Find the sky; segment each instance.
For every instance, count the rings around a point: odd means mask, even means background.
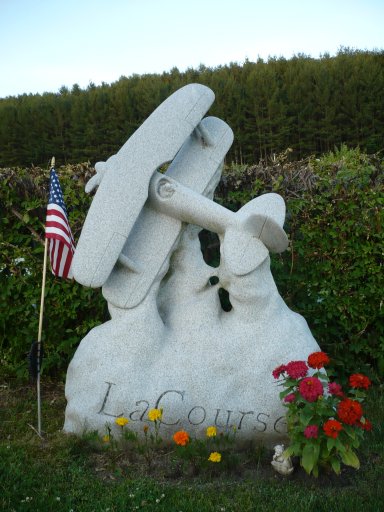
[[[316,58],[326,53],[334,56],[342,46],[362,50],[384,49],[384,0],[132,0],[0,0],[0,98],[28,93],[58,92],[62,85],[71,88],[75,83],[84,89],[90,84],[113,83],[123,76],[169,71],[175,66],[181,71],[203,65],[213,67],[234,62],[241,64],[246,60],[255,61],[259,58],[278,57],[291,58],[294,54],[302,53]]]

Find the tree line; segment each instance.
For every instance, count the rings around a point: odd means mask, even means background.
[[[195,82],[207,85],[216,93],[216,99],[209,113],[225,120],[234,131],[235,141],[228,155],[228,161],[250,164],[291,147],[292,157],[297,159],[326,152],[343,143],[373,153],[383,149],[384,117],[384,50],[368,51],[341,49],[336,56],[324,55],[317,59],[300,54],[290,59],[280,58],[259,59],[255,62],[247,61],[241,65],[234,63],[214,68],[202,66],[181,72],[176,68],[162,74],[122,76],[117,82],[96,86],[92,83],[84,90],[76,84],[70,89],[63,87],[56,93],[32,94],[0,99],[0,167],[11,166],[46,165],[53,154],[60,163],[104,160],[117,151],[127,139],[162,101],[173,92],[184,85]]]

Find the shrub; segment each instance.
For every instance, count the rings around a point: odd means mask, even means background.
[[[280,292],[289,306],[304,316],[321,347],[331,355],[341,375],[351,371],[384,372],[384,331],[382,293],[384,287],[382,267],[383,253],[383,161],[376,155],[370,156],[344,146],[318,159],[312,158],[297,162],[289,162],[289,150],[270,161],[253,166],[228,166],[217,191],[217,201],[235,211],[258,194],[273,191],[283,195],[287,205],[286,230],[290,239],[290,250],[272,258],[272,270]],[[0,314],[2,365],[18,375],[26,375],[26,354],[37,335],[43,255],[44,224],[49,171],[33,167],[29,169],[0,169],[0,201],[2,213],[0,280],[0,298],[3,305]],[[44,370],[51,373],[64,371],[79,342],[89,329],[107,319],[107,306],[99,290],[86,289],[75,282],[54,278],[48,269],[44,328],[45,356]],[[94,172],[88,163],[75,166],[66,166],[58,169],[74,237],[78,239],[91,198],[84,193],[84,184]]]

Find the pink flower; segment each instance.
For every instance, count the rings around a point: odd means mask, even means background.
[[[309,438],[313,438],[317,439],[318,435],[318,426],[314,425],[309,425],[305,428],[304,432],[304,436],[309,439]]]
[[[306,376],[308,371],[308,367],[306,363],[303,361],[291,361],[286,365],[286,369],[285,370],[290,377],[294,379],[297,379]]]
[[[275,379],[278,379],[282,373],[284,373],[286,369],[286,367],[285,365],[281,365],[279,366],[273,370],[272,374]]]
[[[287,403],[291,403],[295,401],[296,397],[294,393],[289,393],[291,394],[286,395],[283,400]]]
[[[340,397],[344,396],[341,385],[337,383],[333,382],[330,382],[328,385],[328,390],[331,395],[340,396]]]
[[[302,380],[299,385],[299,391],[303,398],[309,402],[315,402],[319,397],[323,395],[323,387],[321,381],[316,377],[307,377]]]

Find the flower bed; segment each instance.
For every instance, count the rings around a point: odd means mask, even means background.
[[[293,456],[299,456],[301,465],[308,474],[318,475],[320,467],[331,468],[336,474],[340,474],[341,468],[341,463],[359,469],[360,463],[355,451],[360,445],[365,432],[372,429],[372,424],[364,415],[362,404],[366,396],[365,392],[371,385],[370,379],[363,374],[357,373],[350,376],[348,389],[344,390],[339,383],[329,380],[333,374],[331,368],[325,372],[324,367],[330,364],[329,356],[323,352],[315,352],[309,356],[307,361],[292,361],[285,365],[280,365],[273,372],[274,379],[280,379],[280,383],[285,389],[279,394],[287,410],[287,419],[288,433],[291,443],[284,453],[285,457]]]

